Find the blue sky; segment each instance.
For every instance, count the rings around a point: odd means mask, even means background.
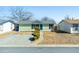
[[[25,11],[28,11],[33,13],[35,18],[40,20],[42,18],[46,16],[53,19],[58,23],[59,22],[67,16],[77,18],[79,18],[79,7],[77,6],[19,6],[19,7],[20,8],[24,8]],[[0,16],[9,16],[10,14],[10,8],[19,8],[17,7],[16,6],[12,7],[14,6],[0,6]]]

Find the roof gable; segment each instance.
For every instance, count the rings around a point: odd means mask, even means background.
[[[0,25],[4,24],[5,23],[10,22],[14,24],[17,24],[13,21],[9,20],[0,20]]]

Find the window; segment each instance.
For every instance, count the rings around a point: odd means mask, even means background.
[[[78,24],[73,24],[73,26],[74,30],[78,30]]]
[[[49,29],[52,29],[53,28],[53,24],[49,24]]]

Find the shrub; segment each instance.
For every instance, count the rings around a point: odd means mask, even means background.
[[[35,39],[36,38],[32,37],[28,39],[31,41],[35,41]]]
[[[39,39],[40,35],[40,29],[37,27],[36,26],[34,33],[31,35],[33,35],[35,39]]]

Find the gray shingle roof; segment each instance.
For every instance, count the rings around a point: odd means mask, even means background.
[[[9,20],[0,20],[0,25],[1,25],[7,22],[11,22],[15,24],[55,24],[56,23],[52,20],[30,20],[20,21],[17,23],[15,21]]]
[[[33,20],[33,21],[28,20],[26,21],[20,21],[19,24],[54,24],[56,23],[52,20],[40,20],[42,21],[37,20]]]
[[[19,21],[19,24],[32,24],[33,21],[28,20],[30,21],[27,20],[25,21]]]

